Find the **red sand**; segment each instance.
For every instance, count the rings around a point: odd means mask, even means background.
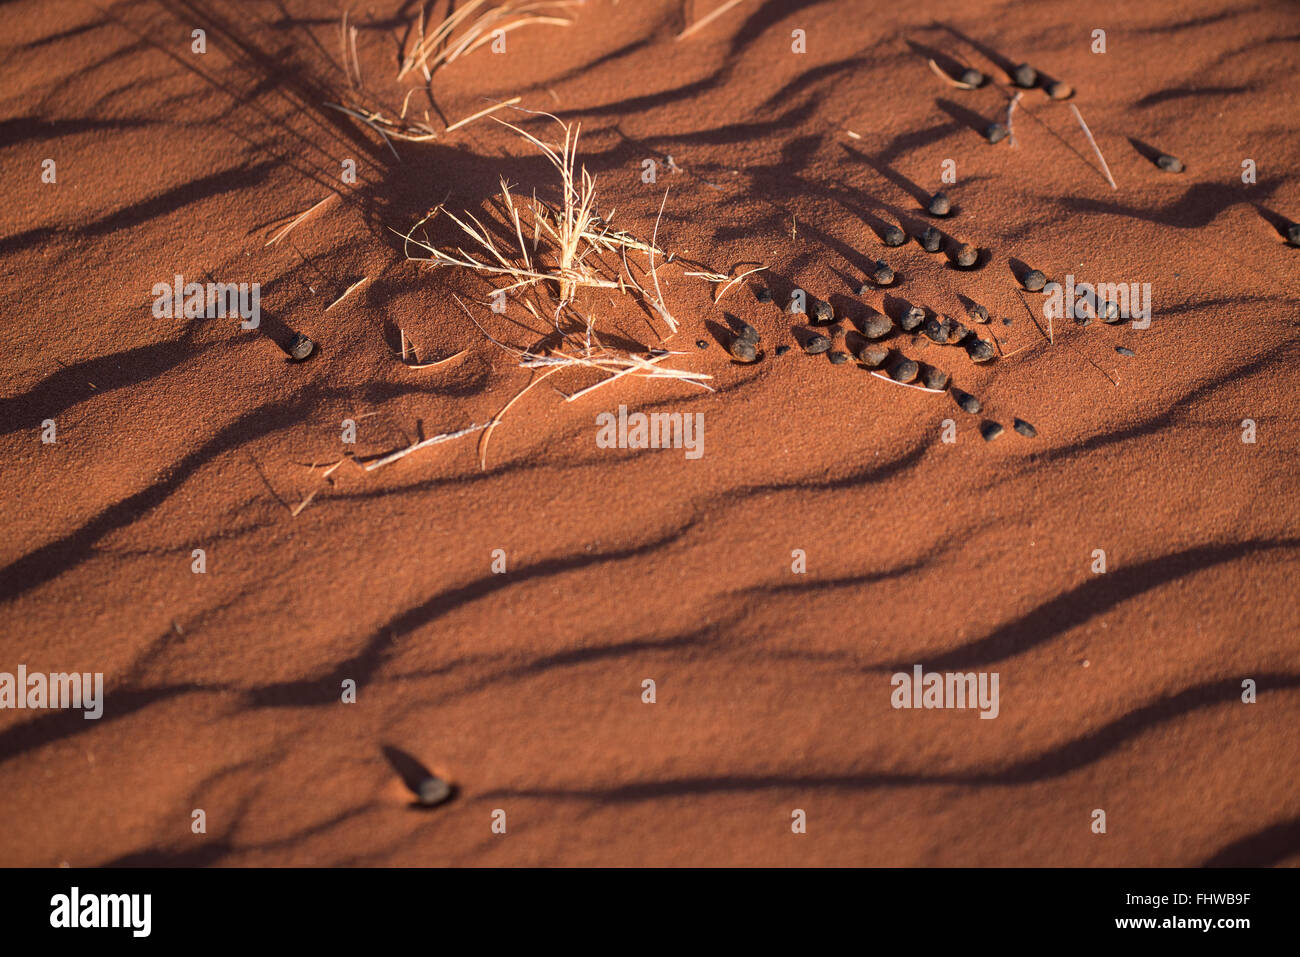
[[[871,262],[884,255],[902,278],[861,298],[880,310],[893,295],[965,318],[959,294],[987,305],[1004,359],[976,368],[958,349],[896,345],[948,371],[1008,432],[989,444],[949,397],[907,390],[792,348],[791,319],[741,286],[715,307],[707,284],[661,265],[666,299],[682,324],[670,365],[713,375],[714,395],[671,382],[625,380],[568,404],[544,383],[510,409],[480,470],[475,437],[454,440],[367,474],[349,465],[325,483],[305,466],[379,454],[494,416],[530,376],[468,321],[450,292],[485,299],[483,282],[404,263],[398,236],[435,204],[476,211],[505,174],[521,195],[554,188],[537,152],[488,119],[394,155],[363,125],[324,106],[345,96],[336,3],[48,4],[27,0],[7,7],[2,93],[4,359],[0,360],[5,520],[0,546],[0,671],[104,671],[106,713],[0,711],[0,864],[577,864],[1164,865],[1300,863],[1297,450],[1296,250],[1278,232],[1300,216],[1296,115],[1300,12],[1290,3],[875,3],[748,0],[684,41],[681,4],[591,1],[568,28],[527,26],[439,71],[433,91],[447,123],[508,97],[582,124],[581,154],[618,226],[648,237],[668,185],[659,243],[719,270],[761,261],[780,304],[793,286],[848,302]],[[1057,323],[1044,341],[1010,261],[1062,278],[1152,284],[1152,326]],[[956,160],[955,215],[940,228],[989,252],[981,269],[959,273],[913,244],[886,251],[869,224],[924,221],[916,197],[937,188],[943,160]],[[1000,714],[891,708],[890,674],[913,666],[1000,674]],[[595,415],[618,408],[705,413],[704,456],[595,447]],[[262,285],[260,330],[221,319],[153,319],[151,287],[174,276]],[[364,80],[390,113],[401,107],[395,60],[417,6],[383,1],[352,10]],[[1032,90],[1014,113],[1015,142],[988,145],[972,125],[1006,119],[1009,65],[1024,60],[1069,83],[1120,188],[1111,190],[1070,109]],[[417,812],[382,748],[398,748],[458,785],[453,802]],[[732,364],[714,334],[727,312],[759,328],[767,357],[755,366]],[[946,85],[925,64],[932,51],[985,71],[991,83],[969,93]],[[661,345],[641,312],[604,312],[602,327],[643,347]],[[437,369],[409,370],[392,356],[400,326],[427,360],[466,351]],[[321,344],[313,361],[290,365],[275,340],[294,330]],[[1182,157],[1184,174],[1161,173],[1129,138]],[[268,248],[277,226],[335,192],[340,195]],[[475,305],[496,334],[525,346],[530,335]],[[1032,441],[1009,431],[1013,415],[1035,424]],[[327,313],[323,310],[361,276],[372,280]],[[345,418],[359,423],[355,447],[338,441]],[[207,30],[208,53],[190,53],[193,28]],[[339,703],[344,679],[359,683],[357,704]],[[645,158],[659,161],[657,184],[640,181]],[[57,160],[57,184],[40,182],[44,158]],[[344,159],[357,161],[358,184],[340,182]],[[190,572],[194,548],[206,549],[207,574]],[[791,833],[792,810],[807,811],[807,834]],[[1107,53],[1090,51],[1093,29],[1107,30]],[[508,573],[492,574],[492,550],[505,549]]]

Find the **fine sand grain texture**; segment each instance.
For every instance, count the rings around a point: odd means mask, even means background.
[[[0,280],[5,346],[0,359],[0,672],[103,672],[105,711],[0,709],[0,865],[1300,865],[1300,477],[1298,249],[1283,238],[1300,214],[1300,10],[1293,3],[772,0],[558,4],[486,43],[408,57],[448,13],[390,0],[351,7],[315,0],[92,4],[22,0],[6,5],[0,85]],[[551,159],[511,125],[556,148],[579,125],[575,172],[595,177],[592,229],[630,238],[573,242],[608,285],[528,280],[491,308],[508,277],[414,261],[432,248],[486,255],[455,222],[477,220],[495,245],[553,265],[538,215],[562,232],[567,200]],[[1150,324],[1049,317],[1021,279],[1035,268],[1050,281],[1150,284]],[[998,674],[998,710],[893,708],[891,675],[924,671]],[[702,451],[600,447],[598,416],[626,411],[703,417]],[[260,318],[155,316],[155,285],[183,281],[260,284]],[[959,346],[893,327],[878,376],[853,359],[871,313],[899,320],[917,304]],[[802,349],[816,301],[832,305],[830,360]],[[752,363],[731,356],[745,323],[759,334]],[[1008,72],[1027,61],[1040,85],[1020,92]],[[296,333],[316,344],[306,362],[287,358]],[[922,371],[908,387],[888,375],[904,359]],[[944,235],[936,254],[917,243],[927,224]],[[941,189],[953,207],[942,219],[925,211]],[[807,315],[785,311],[796,288],[807,294]],[[978,399],[977,415],[959,409],[953,389]],[[962,243],[978,252],[970,269],[953,262]]]

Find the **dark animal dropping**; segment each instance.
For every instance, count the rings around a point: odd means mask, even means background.
[[[1300,246],[1300,223],[1297,223],[1290,226],[1287,231],[1287,239],[1289,243],[1296,246]]]
[[[732,356],[743,362],[751,362],[755,361],[757,353],[755,342],[741,338],[737,338],[732,344],[730,350]]]
[[[982,324],[986,324],[990,321],[990,317],[987,308],[979,304],[973,304],[969,311],[972,318],[977,322]]]
[[[1023,88],[1032,88],[1037,83],[1037,74],[1035,69],[1030,65],[1026,63],[1022,63],[1015,68],[1013,77],[1017,85]]]
[[[747,323],[742,323],[739,338],[746,341],[757,344],[760,339],[758,331],[751,325]]]
[[[708,342],[702,339],[701,340],[697,340],[696,344],[699,349],[706,349],[708,346]]]
[[[978,87],[984,82],[985,78],[983,74],[978,70],[973,68],[968,68],[960,75],[960,82],[973,87]]]
[[[902,359],[890,372],[890,376],[896,381],[903,383],[912,383],[916,378],[919,371],[919,366],[914,360]]]
[[[295,333],[290,342],[288,348],[289,355],[296,361],[301,361],[307,359],[314,352],[315,344],[311,339],[300,333]]]
[[[876,340],[888,336],[893,330],[893,322],[886,316],[874,312],[863,321],[863,334],[869,339]]]
[[[892,283],[895,277],[892,269],[883,260],[878,261],[871,275],[871,280],[879,285],[888,285]]]
[[[988,342],[980,339],[976,339],[967,345],[967,351],[968,355],[973,362],[980,364],[992,361],[996,356],[994,349]]]
[[[1031,438],[1036,437],[1037,433],[1035,428],[1030,424],[1019,418],[1013,418],[1013,427],[1016,432],[1026,437]]]
[[[904,232],[900,227],[892,225],[886,228],[882,236],[882,240],[884,244],[891,247],[895,247],[903,245],[906,240],[906,236]]]
[[[769,289],[765,287],[760,287],[756,293],[756,298],[759,303],[768,303],[772,301],[772,295]]]
[[[419,805],[426,807],[436,806],[446,800],[451,795],[451,786],[444,780],[431,776],[421,780],[416,789],[416,799]]]
[[[1009,132],[1005,126],[997,123],[993,123],[988,126],[985,131],[985,135],[990,143],[995,144],[1005,138]]]
[[[804,346],[805,351],[810,355],[817,354],[828,351],[832,344],[830,338],[817,334],[813,334],[806,342]]]
[[[939,230],[932,226],[926,229],[923,234],[920,241],[923,248],[928,252],[934,253],[940,250],[942,242],[942,235]]]
[[[1032,292],[1042,290],[1046,284],[1046,276],[1040,271],[1035,269],[1026,273],[1023,278],[1023,284],[1025,289]]]
[[[812,319],[815,323],[825,324],[830,323],[833,319],[833,309],[829,303],[822,301],[818,301],[813,304]]]
[[[959,248],[955,257],[955,261],[958,266],[965,267],[973,266],[977,262],[978,256],[977,250],[969,244],[962,244]]]
[[[775,352],[775,356],[781,356],[785,354],[789,351],[789,346],[784,344],[783,344],[776,347]]]
[[[970,414],[978,414],[981,410],[981,404],[974,396],[961,390],[953,389],[952,393],[955,401],[962,410]]]
[[[980,423],[980,433],[986,442],[994,440],[1002,434],[1004,430],[1002,426],[998,423],[990,420],[986,420]]]
[[[947,373],[932,367],[927,367],[923,376],[923,383],[928,388],[939,391],[946,389],[949,381],[949,377]]]
[[[842,352],[836,351],[829,354],[829,361],[833,364],[842,364],[848,361],[848,356]]]
[[[1156,161],[1156,165],[1161,169],[1168,172],[1179,173],[1184,170],[1183,163],[1178,158],[1165,154],[1161,154]]]
[[[1128,357],[1135,357],[1136,353],[1130,349],[1122,346],[1118,346],[1115,351],[1119,354]]]
[[[951,204],[950,200],[944,192],[938,192],[931,198],[928,209],[931,214],[937,216],[947,216],[951,210]]]
[[[1061,100],[1067,99],[1072,95],[1073,91],[1071,85],[1063,81],[1054,81],[1047,86],[1046,90],[1048,94],[1052,99]]]
[[[870,368],[877,368],[883,365],[889,356],[889,348],[877,345],[866,345],[859,351],[858,356],[859,361],[864,365]]]
[[[921,326],[925,319],[925,310],[920,307],[912,306],[900,320],[900,325],[904,331],[911,332]]]

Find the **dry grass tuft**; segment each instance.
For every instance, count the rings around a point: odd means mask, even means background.
[[[508,280],[497,293],[543,288],[553,293],[562,313],[581,289],[615,290],[635,298],[663,321],[671,335],[679,326],[664,301],[655,258],[664,254],[657,246],[658,219],[650,243],[609,225],[614,213],[606,219],[596,209],[595,177],[576,161],[580,126],[566,124],[550,114],[540,113],[560,126],[564,141],[552,146],[517,125],[492,117],[539,149],[559,175],[560,201],[552,204],[534,194],[528,199],[517,198],[503,177],[495,209],[510,240],[500,239],[480,218],[471,213],[454,214],[441,205],[404,235],[407,259],[439,267],[457,267]],[[471,242],[447,249],[414,238],[415,232],[438,213],[450,219]],[[646,257],[646,266],[634,265],[628,253],[640,253]],[[411,246],[424,250],[422,255],[412,255]]]
[[[463,6],[454,10],[430,32],[426,30],[427,13],[432,4],[422,6],[413,31],[415,42],[403,57],[397,76],[399,83],[418,67],[427,86],[438,68],[452,62],[509,31],[528,25],[568,26],[573,20],[556,14],[581,4],[586,0],[551,0],[547,2],[532,0],[507,0],[489,6],[486,0],[470,0]],[[419,87],[407,88],[397,115],[371,106],[376,98],[364,83],[357,48],[357,27],[349,24],[349,14],[345,10],[340,23],[342,66],[347,82],[347,95],[343,103],[326,102],[326,106],[359,120],[376,132],[396,158],[401,160],[392,141],[420,143],[429,142],[520,100],[518,96],[478,111],[440,130],[434,127],[425,109],[423,120],[408,117],[411,97]]]
[[[621,301],[635,304],[664,339],[680,328],[665,300],[661,265],[672,261],[658,245],[658,232],[668,194],[664,194],[649,242],[611,225],[612,213],[605,217],[598,209],[595,177],[578,161],[579,127],[545,113],[536,113],[557,125],[562,138],[551,144],[528,130],[494,117],[545,156],[557,177],[558,198],[551,202],[533,193],[524,199],[503,178],[488,213],[451,212],[442,203],[403,235],[407,260],[436,268],[456,268],[486,279],[493,287],[493,297],[509,295],[513,305],[528,312],[531,327],[550,328],[538,343],[525,347],[508,344],[490,333],[459,297],[455,299],[481,333],[535,375],[489,422],[480,440],[480,464],[484,469],[492,433],[506,413],[541,381],[565,369],[600,377],[596,381],[560,394],[570,403],[616,381],[637,377],[674,380],[710,391],[705,374],[669,367],[664,360],[685,354],[664,349],[635,351],[603,342],[592,311],[593,300],[608,298],[612,306]],[[438,245],[417,235],[437,216],[446,217],[463,239],[459,245]],[[701,270],[684,274],[718,283],[717,299],[761,265],[733,275]]]
[[[724,0],[724,2],[711,12],[700,18],[685,28],[682,32],[677,35],[676,39],[681,40],[695,33],[739,4],[743,0]]]
[[[426,31],[426,7],[422,8],[415,32],[415,43],[403,58],[397,77],[399,81],[418,68],[428,83],[438,69],[492,41],[496,37],[524,26],[536,25],[569,26],[572,20],[559,14],[568,9],[582,5],[583,0],[553,0],[546,2],[531,0],[508,0],[489,7],[487,0],[470,0],[464,6],[452,12],[439,24],[430,31]]]

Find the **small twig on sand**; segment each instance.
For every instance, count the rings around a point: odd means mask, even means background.
[[[1100,372],[1114,387],[1119,383],[1114,379],[1099,365],[1085,354],[1072,345],[1067,340],[1063,340],[1064,345],[1081,357]],[[1045,340],[1051,343],[1051,339],[1039,326],[1022,294],[1019,295],[1029,317]]]
[[[932,70],[943,80],[953,86],[961,89],[972,90],[977,88],[975,86],[961,81],[952,77],[942,70],[933,58],[928,60],[929,64]]]
[[[498,412],[487,426],[480,440],[480,470],[486,470],[486,458],[490,439],[492,432],[510,408],[525,394],[547,377],[563,367],[555,366],[533,379]]]
[[[1117,186],[1110,172],[1107,164],[1089,128],[1083,119],[1077,107],[1072,103],[1068,105],[1074,113],[1086,136],[1093,148],[1102,166],[1106,178],[1113,189],[1117,190]]]
[[[370,281],[370,277],[364,277],[350,286],[333,302],[323,310],[327,312],[342,301],[351,293],[365,283]]]
[[[1023,91],[1016,93],[1010,102],[1007,113],[1006,128],[1007,126],[1009,142],[1012,147],[1016,146],[1016,140],[1012,123],[1012,115],[1021,98],[1023,95]]]
[[[368,472],[398,460],[418,450],[485,429],[488,426],[475,424],[463,429],[434,436],[389,454],[365,465],[364,469]]]
[[[945,390],[937,390],[898,381],[878,372],[872,371],[871,375],[887,382],[916,390],[934,394],[942,394]]]
[[[424,369],[436,367],[451,361],[465,354],[468,350],[461,350],[461,351],[441,359],[430,362],[422,363],[418,362],[418,355],[416,362],[404,362],[407,368],[414,369]],[[412,354],[414,354],[414,348],[412,345]]]
[[[729,10],[739,4],[742,0],[728,0],[715,10],[696,21],[684,29],[675,39],[680,40],[694,33],[722,15]]]
[[[1040,333],[1045,340],[1049,341],[1049,344],[1054,344],[1048,334],[1042,330],[1041,326],[1035,317],[1032,310],[1024,298],[1023,294],[1018,295],[1028,315],[1035,327]]]
[[[271,238],[264,246],[269,246],[275,244],[309,216],[313,212],[331,200],[337,197],[338,193],[331,193],[331,195],[320,201],[307,210],[297,215],[282,229]]]
[[[297,517],[315,497],[319,489],[313,489],[291,512],[291,517]]]
[[[512,98],[479,111],[447,127],[443,133],[449,133],[466,125],[503,107],[513,105],[519,102],[523,98],[519,94]]]

